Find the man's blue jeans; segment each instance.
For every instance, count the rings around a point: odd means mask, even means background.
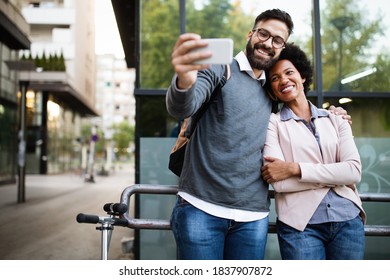
[[[303,232],[297,230],[277,220],[277,229],[280,251],[282,259],[307,260],[361,260],[364,256],[365,239],[364,232],[364,226],[361,218],[359,216],[353,219],[343,222],[332,222],[317,224],[309,224]]]
[[[183,199],[178,197],[177,201],[172,213],[171,224],[178,249],[179,259],[185,260],[186,259],[220,260],[225,259],[236,260],[240,259],[245,260],[259,260],[264,259],[268,228],[268,217],[254,222],[236,222],[232,220],[216,217],[208,214],[196,208]]]

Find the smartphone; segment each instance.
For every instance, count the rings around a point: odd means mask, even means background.
[[[229,38],[210,38],[206,39],[201,39],[208,42],[208,45],[205,47],[199,48],[192,50],[192,52],[209,51],[212,53],[212,56],[206,59],[199,60],[193,63],[200,64],[230,64],[233,59],[233,40]]]

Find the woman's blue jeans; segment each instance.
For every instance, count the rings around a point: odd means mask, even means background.
[[[277,223],[277,229],[280,251],[282,259],[305,260],[361,260],[364,256],[365,239],[364,232],[364,226],[361,218],[359,216],[353,219],[343,222],[332,222],[317,224],[309,224],[303,232],[297,230],[289,226],[278,220]]]
[[[259,260],[264,259],[268,228],[268,217],[254,222],[236,222],[232,220],[216,217],[208,214],[196,208],[183,199],[178,197],[177,201],[172,213],[171,222],[172,229],[178,249],[179,259],[186,260],[193,260],[197,259],[210,260],[220,260],[224,259],[235,260]]]

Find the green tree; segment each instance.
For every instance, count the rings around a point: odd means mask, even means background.
[[[233,2],[232,9],[229,13],[228,18],[229,25],[227,26],[229,30],[229,34],[227,36],[233,39],[234,43],[234,55],[243,50],[244,50],[247,42],[246,38],[249,31],[253,28],[254,20],[257,15],[251,15],[245,14],[241,7],[241,3],[240,0]]]
[[[364,78],[364,82],[361,82],[361,80],[357,80],[356,82],[352,82],[351,85],[355,88],[360,88],[366,91],[375,92],[385,91],[389,91],[390,85],[388,74],[390,69],[390,54],[381,53],[376,57],[376,61],[372,65],[375,70],[375,74],[368,76]]]
[[[103,153],[105,149],[104,144],[104,138],[103,131],[99,128],[97,128],[97,134],[98,138],[95,144],[95,153],[100,155],[101,154]],[[81,129],[81,138],[83,143],[87,145],[90,143],[92,135],[92,125],[90,124],[86,124],[88,125],[84,125]]]
[[[127,121],[123,121],[123,122],[116,124],[115,123],[112,127],[113,133],[112,141],[113,140],[115,144],[115,148],[117,149],[117,156],[124,156],[128,155],[128,154],[127,150],[132,142],[134,142],[135,135],[134,134],[135,130],[133,125],[132,127]]]
[[[172,50],[180,32],[179,27],[180,20],[179,13],[179,1],[175,0],[154,0],[152,1],[141,1],[142,5],[141,40],[141,59],[140,63],[141,67],[141,88],[167,88],[171,81],[173,74],[173,69],[171,65],[171,56]],[[227,37],[232,38],[235,44],[234,49],[235,53],[245,48],[246,38],[247,33],[252,27],[254,19],[252,15],[251,16],[244,14],[238,3],[232,5],[230,0],[208,0],[202,7],[198,7],[195,0],[188,0],[186,3],[186,32],[194,32],[199,34],[204,38],[220,38]]]
[[[61,49],[60,55],[58,59],[58,66],[57,64],[58,71],[66,71],[66,67],[64,55],[62,50]]]
[[[165,89],[169,86],[174,72],[171,63],[171,54],[175,43],[180,33],[180,28],[179,1],[175,0],[151,0],[147,1],[141,1],[142,7],[141,31],[140,84],[141,88]],[[205,2],[204,6],[199,7],[199,1],[193,0],[186,0],[186,32],[194,32],[199,34],[204,38],[219,38],[228,37],[233,39],[234,43],[234,55],[245,48],[247,32],[252,28],[253,22],[253,16],[244,15],[238,4],[230,4],[230,0],[212,0]],[[170,127],[166,119],[166,109],[161,99],[156,100],[152,98],[148,99],[143,98],[143,101],[138,105],[149,113],[144,115],[140,121],[139,127],[141,127],[143,136],[147,135],[153,137],[165,136],[169,135]],[[170,117],[169,123],[176,122]],[[151,123],[155,125],[147,125]]]
[[[54,67],[53,68],[54,64],[54,55],[51,53],[50,52],[49,59],[49,63],[48,61],[49,69],[46,70],[51,71],[52,71]]]
[[[42,66],[43,70],[47,70],[50,69],[50,64],[49,66],[48,60],[46,56],[46,52],[44,50],[42,54],[40,61],[41,59],[41,68]]]
[[[379,12],[375,20],[368,20],[366,12],[366,7],[357,6],[357,1],[351,0],[339,0],[337,1],[326,1],[326,7],[323,7],[321,16],[322,38],[322,53],[324,90],[338,90],[340,78],[344,78],[354,73],[360,72],[368,67],[372,66],[378,59],[370,53],[376,46],[378,35],[383,35],[384,27],[382,23],[382,17]],[[355,89],[361,91],[371,88],[370,81],[366,79],[362,79],[353,84],[343,85],[342,89],[347,90]],[[387,64],[381,61],[383,66]],[[390,87],[388,81],[386,87]],[[341,76],[340,73],[340,62],[341,64]]]
[[[228,15],[232,8],[229,0],[209,0],[200,10],[196,9],[194,5],[196,3],[193,1],[188,1],[186,12],[187,12],[187,26],[188,32],[194,32],[200,34],[204,38],[211,38],[215,37],[218,38],[229,37],[230,33],[228,26],[230,25]]]
[[[141,75],[140,79],[142,88],[166,88],[169,84],[172,74],[172,68],[170,62],[170,55],[175,41],[179,34],[179,17],[178,12],[179,10],[178,1],[174,0],[167,0],[163,1],[141,1],[142,7],[141,38]]]
[[[332,91],[336,90],[362,92],[389,92],[390,82],[388,75],[390,68],[390,54],[388,49],[378,47],[382,42],[385,29],[382,11],[378,9],[377,14],[372,20],[367,12],[368,8],[358,1],[352,0],[323,1],[327,5],[322,7],[321,24],[323,87],[326,96],[326,91]],[[362,137],[375,135],[380,136],[385,135],[390,126],[389,115],[389,101],[382,99],[353,98],[353,102],[343,105],[348,111],[354,120],[353,128],[355,137]],[[345,84],[340,85],[340,80],[355,74],[360,73],[368,69],[376,69],[374,73]],[[337,104],[337,99],[332,100],[328,98],[331,104]],[[311,39],[307,46],[311,49]],[[372,123],[372,119],[379,120]],[[370,112],[369,118],[366,112]]]

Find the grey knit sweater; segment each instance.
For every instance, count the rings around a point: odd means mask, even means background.
[[[261,179],[262,153],[271,111],[271,103],[260,82],[252,78],[245,72],[240,71],[238,63],[235,59],[230,66],[231,70],[231,76],[222,89],[224,116],[217,115],[217,104],[211,104],[198,123],[187,148],[185,161],[179,183],[179,189],[207,202],[226,207],[244,210],[263,212],[269,211],[268,184]],[[184,92],[176,90],[176,76],[167,92],[166,101],[168,112],[177,119],[183,119],[193,114],[210,96],[224,74],[224,65],[213,65],[210,69],[199,71],[196,84],[190,89]]]

